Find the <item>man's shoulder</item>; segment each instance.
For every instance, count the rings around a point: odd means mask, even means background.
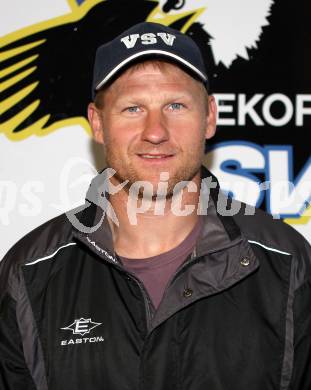
[[[263,210],[253,207],[251,207],[242,202],[234,201],[238,208],[239,204],[240,206],[239,210],[233,217],[240,228],[243,234],[248,240],[248,241],[261,246],[273,249],[276,251],[283,252],[294,256],[298,253],[304,253],[310,255],[310,245],[306,239],[295,229],[290,225],[279,218],[274,217]]]
[[[65,213],[64,213],[44,223],[33,230],[20,239],[7,253],[2,261],[9,261],[15,264],[24,264],[33,261],[41,257],[50,255],[61,246],[71,242],[72,240],[72,226]]]
[[[9,250],[0,263],[0,303],[8,290],[13,290],[18,278],[20,267],[26,264],[37,262],[44,259],[52,256],[60,248],[73,242],[72,233],[72,227],[65,213],[58,216],[42,224],[24,236]]]
[[[295,229],[290,225],[279,218],[277,218],[260,209],[246,205],[244,202],[232,201],[238,206],[235,208],[240,210],[232,216],[240,228],[244,236],[249,240],[275,249],[281,251],[294,255],[295,253],[300,252],[305,249],[309,250],[310,246],[306,239]]]

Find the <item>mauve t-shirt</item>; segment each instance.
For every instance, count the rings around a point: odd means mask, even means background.
[[[157,256],[145,258],[135,259],[122,257],[120,256],[121,261],[126,269],[132,273],[142,281],[156,309],[159,305],[166,287],[170,279],[180,266],[192,252],[194,248],[202,227],[202,217],[199,217],[198,221],[193,229],[185,239],[176,247]]]

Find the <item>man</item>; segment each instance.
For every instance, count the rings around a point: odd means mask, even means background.
[[[7,255],[1,264],[0,377],[1,389],[56,389],[145,389],[227,390],[311,389],[310,345],[311,307],[310,284],[310,248],[306,241],[290,227],[260,211],[227,199],[220,191],[217,180],[202,166],[205,140],[214,136],[216,120],[215,99],[209,95],[206,70],[198,48],[190,38],[174,30],[157,24],[140,23],[98,49],[95,62],[93,90],[94,102],[89,105],[88,113],[95,140],[103,145],[108,168],[93,180],[83,207],[49,221],[22,239]]]

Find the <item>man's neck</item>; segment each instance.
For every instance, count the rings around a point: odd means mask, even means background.
[[[137,212],[137,208],[131,207],[131,199],[126,191],[121,191],[110,197],[111,204],[119,222],[119,226],[116,226],[113,222],[109,221],[111,229],[116,253],[123,257],[134,258],[145,258],[158,255],[172,249],[181,243],[193,229],[198,220],[197,212],[199,195],[198,192],[193,193],[183,189],[177,202],[174,198],[150,201],[148,209],[144,212]],[[190,211],[190,207],[193,211],[187,215],[183,215],[186,208]],[[144,205],[140,202],[138,208]]]

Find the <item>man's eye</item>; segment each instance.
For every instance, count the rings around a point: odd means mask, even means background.
[[[173,110],[181,110],[179,109],[183,108],[183,104],[179,103],[171,103],[169,106],[170,109]]]
[[[130,106],[132,107],[127,107],[126,110],[127,111],[131,113],[135,113],[140,111],[140,110],[138,106]]]

